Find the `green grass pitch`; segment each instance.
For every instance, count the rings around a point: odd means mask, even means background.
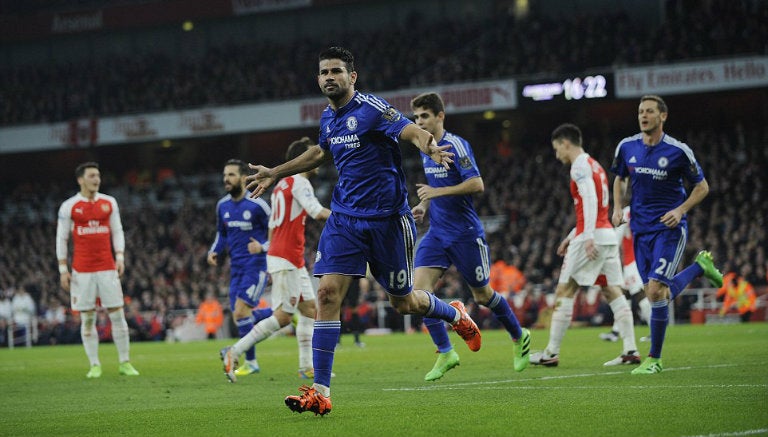
[[[768,435],[768,323],[733,325],[670,325],[664,350],[664,372],[657,375],[630,376],[631,366],[605,367],[601,364],[619,354],[621,343],[606,343],[597,338],[605,329],[573,328],[565,336],[559,368],[530,367],[522,373],[513,372],[511,342],[504,331],[484,331],[482,349],[474,354],[451,332],[462,364],[434,383],[422,381],[435,359],[434,349],[427,334],[364,336],[367,347],[359,350],[347,335],[336,354],[332,387],[333,411],[324,417],[293,413],[284,406],[284,396],[298,393],[296,341],[293,337],[275,337],[256,346],[262,373],[240,378],[237,384],[226,383],[217,351],[232,341],[214,341],[179,344],[132,343],[132,362],[142,375],[134,378],[118,376],[116,351],[112,343],[99,346],[104,375],[98,380],[86,380],[87,362],[81,345],[0,349],[0,388],[3,402],[0,411],[0,436],[368,436],[713,436]],[[533,330],[533,349],[545,347],[548,331]],[[639,343],[642,355],[647,354],[649,343]],[[647,334],[647,327],[637,327],[637,337]]]

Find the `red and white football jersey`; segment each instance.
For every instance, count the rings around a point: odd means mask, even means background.
[[[56,248],[57,259],[67,259],[68,241],[71,234],[73,245],[73,252],[72,269],[82,273],[112,270],[116,268],[113,251],[123,252],[125,244],[124,235],[117,202],[113,197],[98,192],[93,199],[89,199],[78,193],[62,203],[58,213]]]
[[[609,201],[608,179],[605,171],[600,164],[585,152],[572,163],[570,173],[571,179],[570,190],[573,197],[577,223],[575,237],[585,239],[594,238],[596,244],[616,244],[615,235],[608,213]]]
[[[312,186],[308,179],[300,175],[294,175],[282,179],[276,184],[271,196],[272,213],[270,217],[269,226],[272,231],[267,255],[281,258],[289,262],[298,269],[305,266],[304,256],[306,215],[316,218],[324,208],[316,197]]]

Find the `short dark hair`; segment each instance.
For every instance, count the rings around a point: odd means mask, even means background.
[[[419,95],[412,99],[411,104],[412,109],[421,108],[425,108],[432,111],[436,115],[441,112],[445,112],[445,109],[443,101],[439,94],[432,92],[427,92]]]
[[[249,170],[248,165],[243,161],[239,159],[230,159],[225,162],[225,167],[230,165],[237,166],[239,171],[240,175],[248,174]]]
[[[285,157],[286,161],[289,161],[299,156],[307,150],[314,143],[307,137],[302,137],[302,138],[291,143],[287,149]]]
[[[80,164],[76,167],[75,172],[77,178],[82,177],[84,176],[85,172],[86,169],[91,168],[99,169],[99,165],[97,162],[89,161],[90,162],[85,162]]]
[[[660,96],[656,95],[643,95],[640,100],[640,103],[647,100],[651,100],[656,102],[660,113],[668,113],[668,108],[664,100]]]
[[[334,46],[324,50],[319,54],[319,61],[331,59],[338,59],[344,62],[349,73],[350,72],[355,71],[354,62],[354,56],[348,49],[341,47]]]
[[[551,135],[551,141],[562,140],[564,139],[569,141],[573,144],[580,147],[582,146],[582,133],[579,127],[574,124],[570,123],[565,123],[560,125],[554,129]]]

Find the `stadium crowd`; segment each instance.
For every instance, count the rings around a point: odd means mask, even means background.
[[[134,172],[117,175],[104,168],[103,191],[118,198],[126,237],[126,273],[122,281],[127,301],[126,315],[134,339],[162,339],[187,311],[196,309],[209,291],[226,303],[229,273],[228,262],[216,267],[206,264],[206,255],[215,233],[214,205],[222,195],[219,173],[166,176],[160,182],[133,178]],[[504,218],[500,228],[487,234],[493,261],[503,261],[518,268],[525,279],[511,290],[503,290],[523,324],[535,324],[537,315],[558,278],[560,261],[554,250],[575,222],[566,182],[567,174],[546,147],[511,146],[509,156],[500,157],[494,144],[474,146],[486,185],[485,194],[476,197],[476,207],[482,216]],[[768,284],[768,262],[766,256],[768,196],[763,175],[768,174],[768,126],[760,130],[745,130],[739,126],[729,130],[686,131],[684,139],[696,149],[712,190],[706,201],[690,215],[689,242],[685,259],[691,260],[701,248],[710,248],[723,272],[737,272],[758,288]],[[58,181],[44,186],[29,182],[3,188],[10,194],[0,199],[0,328],[5,328],[13,316],[6,309],[17,294],[29,294],[34,300],[40,328],[39,343],[79,342],[79,320],[69,310],[69,295],[59,287],[54,250],[57,206],[75,190],[72,181]],[[439,297],[471,300],[471,293],[455,271],[449,271],[439,282],[435,292]],[[586,137],[589,152],[605,165],[610,163],[617,138],[603,140]],[[311,271],[321,224],[308,220],[306,258]],[[315,182],[320,200],[327,206],[335,173],[324,170]],[[361,312],[369,316],[373,302],[385,299],[383,292],[372,280],[374,286],[360,296]],[[409,159],[405,166],[413,196],[416,191],[413,185],[423,179],[417,159]],[[492,318],[479,307],[471,305],[478,323],[492,323]],[[103,316],[100,334],[108,338],[108,322]],[[376,325],[376,317],[365,317],[370,326]],[[708,287],[703,281],[691,287]]]
[[[556,18],[536,13],[535,8],[526,18],[516,17],[512,12],[495,14],[491,17],[465,16],[424,24],[425,18],[417,14],[410,16],[398,29],[351,31],[342,29],[326,36],[323,43],[338,41],[365,57],[361,89],[381,91],[409,87],[526,75],[583,71],[600,66],[633,65],[727,56],[768,53],[768,3],[760,1],[713,0],[706,2],[669,1],[667,9],[667,19],[654,28],[647,28],[626,13],[608,10]],[[258,102],[317,95],[311,72],[298,69],[294,59],[312,59],[321,48],[315,39],[241,41],[208,47],[200,58],[147,51],[140,55],[115,53],[102,59],[52,62],[28,65],[6,65],[0,68],[0,125],[53,122],[94,115],[101,116],[249,102]],[[413,38],[402,45],[402,35],[408,35],[411,28],[439,28],[427,38]]]

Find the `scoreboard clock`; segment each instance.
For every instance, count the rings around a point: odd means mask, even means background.
[[[528,81],[518,81],[520,99],[521,103],[556,101],[565,102],[570,101],[605,100],[613,97],[613,78],[610,73],[579,76],[571,76],[548,80]]]

